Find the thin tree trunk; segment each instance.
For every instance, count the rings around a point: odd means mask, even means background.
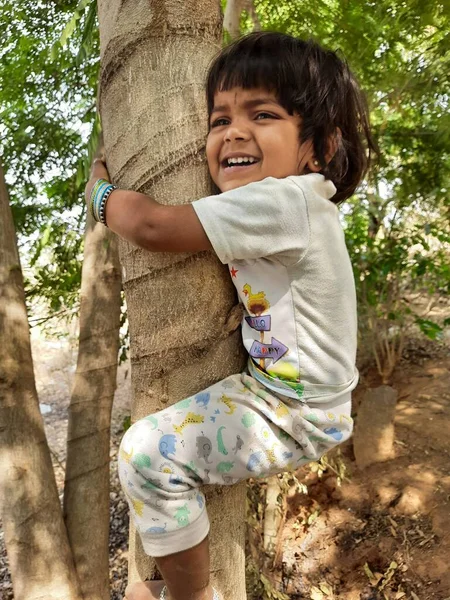
[[[108,600],[110,596],[109,587],[109,470],[111,413],[116,383],[119,341],[121,296],[121,279],[118,253],[117,238],[101,224],[96,224],[88,211],[82,272],[80,312],[80,326],[78,359],[69,409],[66,472],[64,495],[64,516],[82,593],[85,600]]]
[[[282,519],[282,510],[279,501],[279,497],[283,495],[283,491],[280,485],[279,478],[275,475],[267,479],[266,502],[264,514],[264,540],[263,544],[266,555],[272,557],[275,555],[279,536],[279,532]]]
[[[234,40],[240,36],[240,21],[241,15],[244,10],[248,12],[253,24],[253,31],[261,31],[261,24],[255,9],[253,0],[227,0],[223,22],[224,29],[229,33],[231,39]]]
[[[250,16],[253,23],[253,31],[261,31],[262,27],[257,13],[255,8],[254,1],[255,0],[245,0],[243,8],[248,12]]]
[[[240,34],[240,18],[243,8],[244,0],[227,0],[224,16],[223,22],[223,26],[230,36],[231,39],[236,39]]]
[[[0,414],[0,509],[13,584],[15,600],[79,600],[78,584],[61,511],[50,454],[45,435],[35,384],[22,276],[13,222],[3,172],[0,167]]]
[[[108,166],[114,182],[120,186],[144,192],[167,204],[184,203],[209,194],[210,186],[204,156],[207,122],[205,109],[204,82],[207,66],[221,45],[220,4],[217,0],[190,0],[174,3],[168,0],[139,0],[130,4],[119,0],[99,0],[99,11],[102,66],[100,104]],[[121,241],[120,247],[130,326],[133,402],[132,419],[152,413],[242,369],[244,361],[238,330],[239,318],[232,309],[236,302],[235,294],[227,272],[212,253],[188,254],[150,254]],[[245,527],[245,485],[228,488],[219,488],[208,499],[208,510],[212,523],[212,572],[214,581],[226,598],[245,599],[244,543]],[[143,554],[133,530],[130,545],[130,580],[153,576],[153,565]]]

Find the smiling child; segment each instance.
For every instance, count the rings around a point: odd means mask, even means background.
[[[224,49],[211,65],[206,85],[209,120],[206,154],[210,174],[220,193],[180,206],[165,206],[140,193],[116,189],[109,182],[105,166],[97,161],[85,193],[94,216],[123,238],[150,251],[189,252],[212,250],[228,268],[244,310],[242,339],[249,356],[247,369],[134,424],[126,433],[120,447],[119,476],[146,553],[154,557],[165,581],[136,584],[127,588],[126,599],[212,600],[220,597],[209,583],[208,518],[201,486],[208,484],[230,485],[245,479],[294,470],[348,439],[352,432],[351,393],[359,380],[355,364],[357,325],[355,291],[352,270],[336,205],[353,194],[366,170],[372,145],[364,99],[347,65],[334,53],[284,34],[264,32],[248,35]]]

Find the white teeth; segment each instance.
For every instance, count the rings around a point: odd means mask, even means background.
[[[241,163],[247,164],[251,164],[257,161],[256,160],[256,159],[252,157],[232,157],[234,158],[229,158],[228,157],[227,162],[229,166],[237,164],[243,164]]]

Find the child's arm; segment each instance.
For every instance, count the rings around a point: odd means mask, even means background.
[[[150,251],[183,252],[194,252],[213,248],[194,210],[191,205],[166,206],[141,193],[117,189],[112,192],[106,204],[106,221],[109,228],[123,238],[136,245]],[[93,166],[91,177],[87,185],[85,194],[88,202],[93,185],[99,178],[109,180],[109,176],[105,166],[101,161],[97,160]]]

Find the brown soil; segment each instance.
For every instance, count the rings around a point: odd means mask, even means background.
[[[299,493],[293,482],[286,489],[284,519],[275,558],[261,558],[261,533],[265,486],[264,482],[249,482],[249,600],[284,598],[322,600],[450,600],[450,444],[450,356],[447,347],[416,346],[398,368],[392,383],[399,393],[395,424],[396,438],[394,459],[358,471],[350,442],[340,452],[326,458],[330,465],[323,471],[309,465],[295,475],[308,488]],[[44,417],[60,493],[63,487],[67,412],[74,361],[74,345],[34,340],[35,367],[40,401],[50,406],[53,411]],[[113,416],[111,455],[111,530],[110,553],[111,599],[122,598],[126,580],[127,509],[117,479],[115,461],[124,418],[129,412],[129,380],[126,366],[120,369]],[[2,533],[0,528],[0,597],[9,600],[13,597]],[[356,411],[365,390],[378,384],[375,376],[370,373],[363,378],[355,396]],[[345,469],[345,477],[340,485],[336,472],[342,475]]]
[[[359,600],[450,600],[450,355],[444,348],[432,358],[423,359],[430,354],[425,346],[410,353],[409,361],[402,361],[391,384],[399,393],[395,421],[395,458],[369,467],[362,471],[356,467],[351,442],[327,459],[338,473],[345,469],[345,477],[341,484],[332,468],[319,473],[308,466],[297,473],[297,478],[307,485],[307,493],[293,493],[293,487],[287,495],[285,521],[280,534],[276,559],[254,561],[276,589],[291,598]],[[369,372],[362,380],[355,395],[355,411],[366,389],[380,384],[375,375]],[[260,484],[254,484],[251,497],[255,508],[264,504],[264,490]],[[260,544],[261,518],[251,530],[250,540]],[[262,588],[258,585],[254,600],[263,596]]]

